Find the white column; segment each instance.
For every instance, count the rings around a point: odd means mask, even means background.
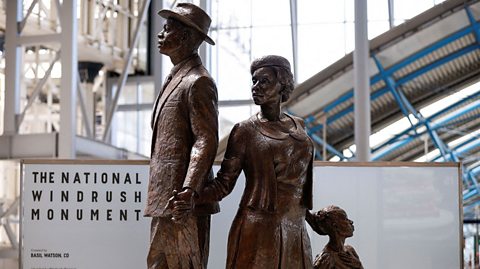
[[[394,0],[388,0],[388,5],[389,21],[389,25],[390,29],[394,27]]]
[[[211,56],[210,52],[211,48],[212,45],[208,44],[204,41],[199,48],[199,56],[200,56],[205,67],[210,71],[211,69]],[[200,6],[211,18],[211,5],[210,0],[200,0]]]
[[[22,53],[21,46],[18,46],[18,30],[17,23],[22,20],[22,0],[15,0],[11,1],[6,1],[6,18],[5,53],[5,61],[6,65],[5,72],[5,95],[4,118],[4,135],[12,135],[16,133],[17,117],[20,113],[20,74],[22,70],[20,68],[22,67],[21,60]]]
[[[158,45],[158,39],[157,35],[162,29],[163,25],[163,21],[161,17],[157,13],[162,9],[163,5],[163,0],[156,1],[152,1],[151,4],[150,25],[151,25],[150,32],[151,39],[150,60],[151,75],[153,76],[154,85],[155,93],[154,99],[162,87],[162,79],[163,81],[162,72],[162,58],[157,47]]]
[[[297,4],[297,0],[290,0],[290,17],[291,25],[292,47],[292,56],[293,60],[292,64],[294,77],[295,82],[297,83],[298,77],[298,19]]]
[[[77,76],[78,72],[77,61],[77,0],[71,0],[62,2],[61,9],[61,36],[62,46],[61,55],[62,73],[60,99],[60,118],[59,147],[58,156],[61,158],[76,158],[76,145],[75,141],[76,133],[76,98]]]
[[[110,128],[113,120],[114,114],[118,106],[118,101],[121,93],[125,85],[128,75],[128,71],[132,62],[134,51],[137,45],[140,34],[140,30],[145,19],[150,4],[150,0],[144,0],[138,18],[136,27],[133,33],[133,38],[126,56],[124,56],[124,65],[117,84],[117,92],[116,92],[112,103],[106,115],[106,121],[104,133],[103,138],[104,141],[108,140],[108,136],[110,136]]]
[[[355,43],[354,58],[353,62],[354,66],[354,118],[355,116],[354,126],[356,150],[356,161],[360,161],[364,162],[370,160],[370,154],[369,137],[371,132],[370,109],[370,88],[368,66],[369,52],[368,31],[367,0],[355,0]]]

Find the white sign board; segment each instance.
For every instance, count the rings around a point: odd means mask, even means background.
[[[33,161],[23,163],[22,214],[21,262],[24,269],[45,268],[55,269],[59,268],[80,269],[111,268],[121,269],[146,268],[146,259],[149,241],[149,219],[143,218],[148,180],[148,166],[146,162],[100,162],[96,161],[75,163],[67,161],[41,163]]]
[[[58,269],[62,268],[79,269],[115,268],[119,269],[146,268],[150,218],[142,218],[148,181],[148,166],[146,162],[109,162],[103,163],[37,163],[24,163],[23,171],[22,263],[24,269],[43,268]],[[374,163],[368,164],[342,163],[330,164],[321,163],[314,167],[314,211],[333,204],[343,207],[355,224],[355,234],[345,242],[354,247],[359,254],[365,269],[392,269],[403,268],[416,269],[461,268],[461,210],[459,168],[457,164]],[[225,268],[228,232],[237,211],[245,180],[242,173],[233,192],[220,203],[222,212],[212,216],[209,264],[209,269]],[[313,255],[319,254],[329,238],[310,232]]]

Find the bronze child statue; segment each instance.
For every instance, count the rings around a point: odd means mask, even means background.
[[[208,180],[213,178],[212,166],[218,146],[217,91],[214,81],[203,65],[197,51],[203,40],[214,46],[213,40],[207,35],[211,19],[202,9],[190,3],[179,3],[171,10],[161,10],[158,14],[166,19],[163,29],[158,35],[158,46],[160,53],[168,56],[174,65],[155,102],[152,117],[152,141],[148,195],[145,216],[152,217],[150,245],[147,261],[148,269],[205,269],[207,265],[209,246],[210,215],[219,211],[218,203],[194,203]],[[167,208],[168,200],[173,194],[178,202],[190,205],[192,213],[187,216],[180,223],[173,218],[171,209]]]
[[[345,245],[345,239],[353,236],[354,227],[352,222],[347,216],[346,212],[342,209],[334,205],[331,205],[313,214],[308,212],[306,217],[307,221],[314,231],[321,235],[329,235],[329,241],[322,251],[322,253],[315,258],[314,265],[314,269],[363,269],[361,262],[354,248],[349,245]]]

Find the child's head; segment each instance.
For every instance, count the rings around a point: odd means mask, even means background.
[[[318,228],[313,230],[315,230],[321,234],[325,234],[331,236],[335,235],[346,238],[353,236],[354,227],[353,225],[353,221],[349,220],[345,211],[339,207],[334,205],[331,205],[327,207],[320,210],[313,215],[313,224]]]

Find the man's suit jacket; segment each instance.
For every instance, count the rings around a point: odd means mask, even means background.
[[[192,189],[200,195],[207,180],[213,179],[213,172],[211,168],[216,154],[218,143],[218,129],[217,90],[213,80],[202,64],[199,56],[195,54],[185,62],[173,76],[171,80],[157,99],[153,113],[152,124],[153,133],[152,138],[150,170],[147,204],[145,211],[145,216],[158,217],[169,217],[171,212],[166,212],[165,207],[174,190],[180,191],[187,187]],[[195,205],[194,214],[201,215],[217,213],[219,209],[218,203]]]

